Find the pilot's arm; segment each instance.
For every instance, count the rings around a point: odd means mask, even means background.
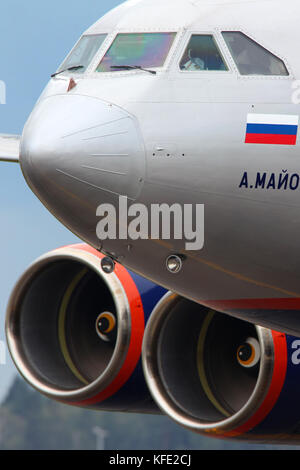
[[[205,68],[205,64],[203,60],[201,58],[197,57],[193,57],[192,51],[190,48],[188,55],[189,55],[189,59],[188,62],[186,62],[182,68],[185,70],[204,70]]]

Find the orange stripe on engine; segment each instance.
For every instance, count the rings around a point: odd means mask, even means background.
[[[111,397],[123,387],[134,371],[141,356],[143,338],[144,334],[145,326],[144,310],[140,294],[137,287],[129,273],[122,265],[116,263],[115,273],[121,282],[126,294],[130,306],[131,316],[131,337],[127,357],[124,362],[122,367],[118,374],[108,387],[103,391],[89,399],[74,403],[74,405],[83,406],[93,405],[102,402]],[[104,256],[93,248],[85,244],[78,244],[70,247],[89,252],[96,256],[101,260]]]
[[[255,414],[244,424],[236,429],[227,433],[222,433],[221,437],[236,437],[246,433],[254,428],[264,420],[272,410],[276,403],[282,390],[285,380],[287,368],[287,346],[285,334],[272,331],[274,346],[274,366],[272,380],[267,394],[262,404]]]

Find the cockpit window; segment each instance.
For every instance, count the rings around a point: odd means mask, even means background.
[[[180,63],[180,69],[184,71],[224,71],[228,70],[216,43],[212,35],[192,35],[183,57]]]
[[[107,35],[105,34],[98,35],[91,35],[83,36],[70,54],[60,67],[58,71],[59,72],[73,67],[82,66],[75,71],[78,73],[83,73],[88,67],[103,43]]]
[[[107,72],[118,71],[118,66],[122,67],[127,66],[135,66],[145,68],[149,68],[162,67],[164,64],[174,40],[176,33],[134,33],[132,34],[118,34],[115,39],[112,45],[107,52],[97,68],[97,72]]]
[[[223,32],[222,34],[227,45],[232,55],[240,74],[243,75],[268,75],[285,76],[289,75],[288,71],[283,61],[253,40],[241,32]]]

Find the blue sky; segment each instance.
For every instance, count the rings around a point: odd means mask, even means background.
[[[107,11],[121,3],[121,0],[88,0],[84,2],[77,0],[51,0],[51,2],[42,2],[38,0],[11,0],[1,3],[0,52],[1,56],[0,79],[6,83],[7,91],[7,105],[0,105],[0,133],[21,134],[24,124],[35,103],[50,77],[84,31]],[[4,326],[6,305],[11,291],[18,277],[33,260],[42,254],[56,247],[76,241],[75,237],[51,216],[27,187],[18,165],[0,163],[0,333],[0,340],[5,341]],[[0,400],[4,396],[16,372],[7,352],[7,365],[0,365]]]

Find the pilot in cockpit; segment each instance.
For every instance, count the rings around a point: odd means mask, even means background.
[[[266,55],[266,54],[264,49],[257,45],[254,41],[250,40],[243,35],[237,34],[232,35],[228,40],[230,49],[234,57],[240,73],[243,75],[259,74],[264,75],[272,74],[271,70],[272,66],[270,58],[272,56]]]
[[[205,68],[205,62],[199,57],[197,57],[197,56],[193,50],[194,49],[189,49],[188,52],[188,59],[189,59],[186,63],[181,66],[182,69],[187,70],[193,71],[196,70],[204,70]]]
[[[208,71],[213,70],[217,71],[226,70],[225,64],[220,54],[216,48],[214,44],[207,43],[207,37],[199,35],[193,38],[193,47],[189,47],[184,57],[181,62],[180,66],[181,70],[192,71],[199,71],[204,70]]]

